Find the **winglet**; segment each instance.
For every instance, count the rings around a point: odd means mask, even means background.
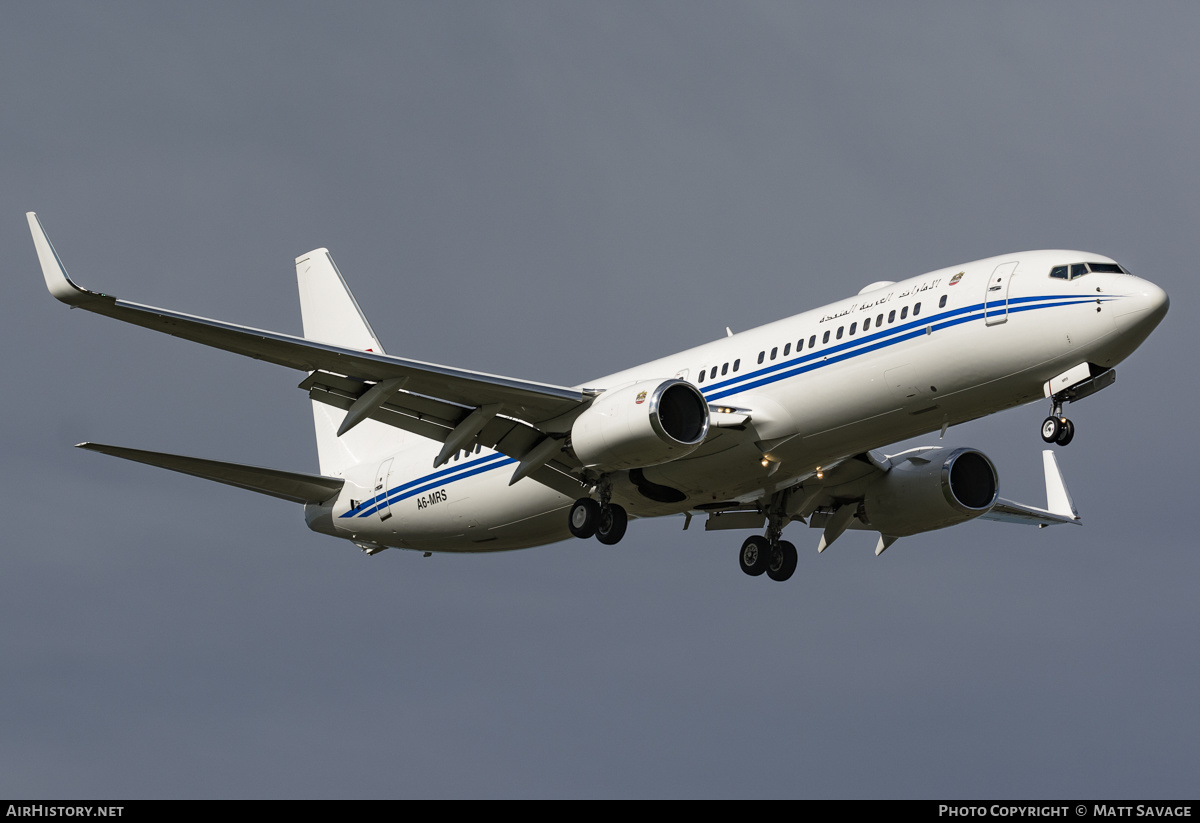
[[[1047,500],[1047,510],[1054,514],[1078,520],[1079,516],[1076,508],[1066,487],[1052,450],[1044,450],[1043,455]]]
[[[1053,452],[1045,449],[1043,457],[1047,503],[1045,509],[1030,506],[1003,499],[998,500],[992,509],[979,517],[988,520],[1038,525],[1040,527],[1065,523],[1080,525],[1082,521],[1066,487]]]
[[[83,304],[91,294],[74,283],[69,277],[56,251],[47,236],[35,212],[27,212],[27,218],[47,288],[56,299],[73,306]]]

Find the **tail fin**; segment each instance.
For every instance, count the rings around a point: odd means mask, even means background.
[[[374,332],[326,249],[321,248],[295,259],[300,296],[304,337],[311,340],[363,351],[385,353]]]
[[[385,353],[376,335],[326,249],[320,248],[296,258],[296,265],[304,335],[307,339],[358,350]],[[321,474],[328,476],[341,476],[348,467],[361,463],[380,460],[382,455],[400,449],[404,432],[368,419],[340,437],[336,434],[346,413],[331,406],[313,401],[314,420]]]

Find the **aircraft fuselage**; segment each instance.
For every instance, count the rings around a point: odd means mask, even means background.
[[[1122,272],[1109,257],[1076,251],[1033,251],[985,259],[870,288],[853,297],[582,384],[579,388],[612,391],[634,383],[678,377],[695,385],[709,402],[717,432],[689,457],[613,476],[612,499],[638,518],[674,514],[726,501],[761,500],[846,457],[1047,397],[1046,382],[1078,366],[1101,372],[1116,365],[1136,349],[1166,313],[1167,297],[1156,285]],[[400,452],[349,473],[342,494],[328,505],[305,507],[311,528],[364,543],[432,551],[492,551],[539,545],[568,537],[565,513],[573,500],[528,478],[508,486],[515,460],[484,448],[460,454],[439,469],[430,468],[440,444],[413,437]],[[1071,279],[1051,272],[1084,262],[1112,265],[1115,271],[1091,271]]]

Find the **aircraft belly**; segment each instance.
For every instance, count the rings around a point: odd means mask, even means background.
[[[412,547],[443,551],[487,551],[530,546],[567,536],[565,508],[573,501],[531,479],[522,480],[512,486],[507,486],[512,466],[504,466],[482,474],[449,483],[438,491],[444,497],[411,503],[405,511],[395,531]]]
[[[628,500],[634,511],[650,516],[651,512],[667,513],[687,510],[703,503],[731,499],[763,486],[768,480],[768,470],[761,465],[762,455],[751,443],[745,443],[717,454],[682,460],[643,469],[643,476],[653,483],[677,489],[687,495],[687,500],[676,504],[657,503],[644,497],[630,484],[630,489],[622,494],[623,500]]]

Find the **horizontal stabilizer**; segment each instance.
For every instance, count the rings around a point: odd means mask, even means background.
[[[298,503],[320,503],[339,493],[344,483],[342,479],[184,456],[85,442],[77,447],[214,481]]]

